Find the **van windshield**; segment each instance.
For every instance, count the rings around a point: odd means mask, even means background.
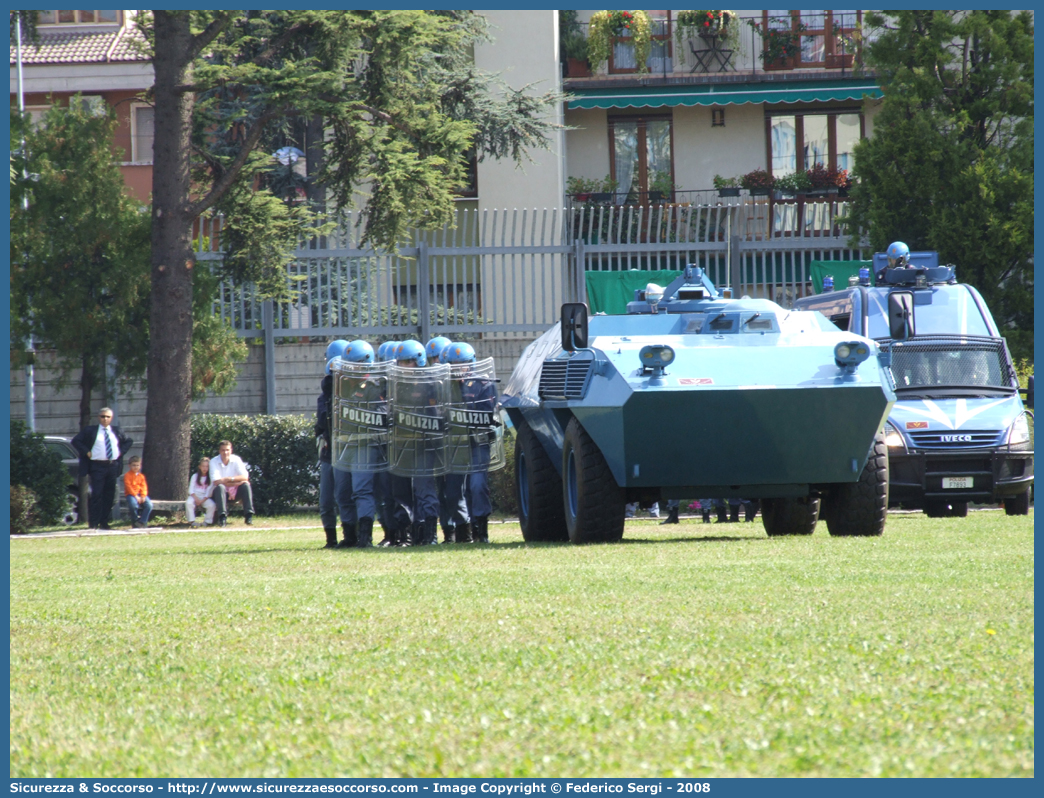
[[[976,336],[989,336],[991,332],[979,308],[969,292],[962,285],[956,290],[932,289],[932,304],[915,304],[915,325],[917,334],[956,334]],[[884,338],[889,336],[887,300],[887,292],[869,292],[868,337]]]
[[[986,337],[920,336],[911,342],[892,342],[892,370],[897,393],[914,394],[925,397],[951,395],[961,396],[1009,394],[1015,390],[1015,378],[1003,339]]]

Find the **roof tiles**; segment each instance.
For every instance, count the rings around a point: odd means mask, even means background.
[[[145,62],[150,58],[142,52],[144,37],[137,28],[122,28],[97,31],[40,31],[39,48],[31,42],[23,42],[22,53],[23,65],[48,65],[80,63]],[[12,43],[10,50],[10,61],[12,65],[16,63],[16,46]]]

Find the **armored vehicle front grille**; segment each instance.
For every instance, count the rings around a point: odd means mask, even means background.
[[[551,360],[545,361],[542,368],[538,392],[540,399],[583,399],[586,393],[592,368],[593,361],[589,359],[577,360]]]
[[[946,431],[933,431],[913,432],[909,433],[915,447],[926,449],[953,450],[990,447],[996,444],[998,437],[997,431]]]

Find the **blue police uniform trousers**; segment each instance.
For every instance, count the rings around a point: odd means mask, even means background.
[[[324,528],[336,527],[338,515],[342,523],[349,526],[355,524],[355,507],[352,498],[352,479],[350,473],[333,467],[331,463],[320,461],[320,482],[319,503],[320,515]]]

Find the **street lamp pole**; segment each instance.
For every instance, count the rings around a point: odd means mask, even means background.
[[[26,425],[30,431],[36,431],[35,413],[34,362],[35,353],[33,347],[32,334],[30,333],[26,340],[25,390],[26,418]],[[22,27],[20,17],[16,22],[17,77],[19,112],[23,117],[25,112],[22,49]],[[23,131],[21,142],[23,169],[23,181],[28,181],[26,143]],[[28,210],[28,194],[23,191],[22,206],[23,212]]]

